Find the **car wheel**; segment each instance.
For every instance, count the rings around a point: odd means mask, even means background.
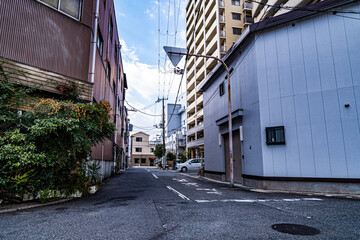
[[[182,167],[181,170],[181,172],[187,172],[188,169],[186,167]]]

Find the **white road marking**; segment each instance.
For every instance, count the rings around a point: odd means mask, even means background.
[[[155,174],[152,174],[157,180],[158,178]]]
[[[301,199],[296,198],[296,199],[256,199],[232,199],[214,200],[194,200],[198,203],[202,203],[217,202],[229,202],[246,203],[265,202],[281,202],[281,201],[285,202],[289,202],[306,201],[323,201],[323,199],[315,198],[299,198]]]
[[[181,179],[173,178],[174,181],[181,182],[189,182],[185,179]]]
[[[180,197],[185,200],[188,200],[189,202],[190,199],[181,193],[172,188],[173,187],[167,186],[168,189],[174,192]]]
[[[198,188],[195,190],[202,191],[211,191],[211,189],[207,188]]]
[[[303,198],[303,200],[308,201],[323,201],[323,199],[315,198]]]

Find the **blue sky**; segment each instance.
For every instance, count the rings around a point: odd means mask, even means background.
[[[174,103],[181,77],[171,73],[173,68],[165,56],[165,53],[162,48],[165,45],[185,47],[185,8],[188,0],[157,0],[153,1],[143,0],[114,0],[120,41],[122,45],[121,49],[125,73],[127,74],[129,88],[127,93],[126,100],[133,106],[140,109],[150,105],[156,101],[159,95],[170,98],[168,103]],[[161,131],[158,129],[151,129],[153,125],[160,123],[161,117],[152,117],[139,113],[129,112],[131,122],[135,127],[134,133],[138,131],[145,131],[153,137]],[[158,66],[158,35],[158,7],[160,2],[160,67],[161,72],[159,75]],[[161,104],[155,104],[143,111],[148,113],[157,115],[161,114]],[[183,78],[181,93],[185,93],[185,77]]]

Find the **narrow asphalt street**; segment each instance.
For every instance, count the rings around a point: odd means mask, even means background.
[[[117,176],[107,183],[94,195],[61,204],[5,214],[0,214],[0,239],[360,239],[360,201],[356,200],[284,194],[262,193],[247,191],[237,188],[230,188],[225,185],[189,177],[183,174],[151,168],[133,168]],[[291,235],[273,230],[272,225],[284,223],[305,225],[316,229],[321,232],[313,236]],[[303,233],[310,233],[304,230]]]

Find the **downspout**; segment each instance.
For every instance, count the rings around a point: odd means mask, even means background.
[[[117,127],[118,107],[118,95],[119,81],[119,77],[117,76],[120,76],[119,73],[118,73],[116,77],[116,89],[113,90],[116,91],[115,100],[115,116],[114,114],[115,120],[115,127]],[[116,155],[117,133],[117,128],[114,133],[114,154],[113,158],[114,162],[114,175],[116,172]],[[118,55],[118,62],[117,69],[119,72],[120,61],[120,49],[118,45],[118,51],[117,49]]]
[[[99,13],[99,1],[101,0],[96,0],[96,7],[94,15],[95,15],[94,20],[93,33],[91,45],[92,49],[91,62],[91,69],[89,75],[90,73],[90,82],[92,83],[91,102],[93,102],[94,90],[94,85],[95,69],[96,47],[97,49],[96,43],[98,31]]]

